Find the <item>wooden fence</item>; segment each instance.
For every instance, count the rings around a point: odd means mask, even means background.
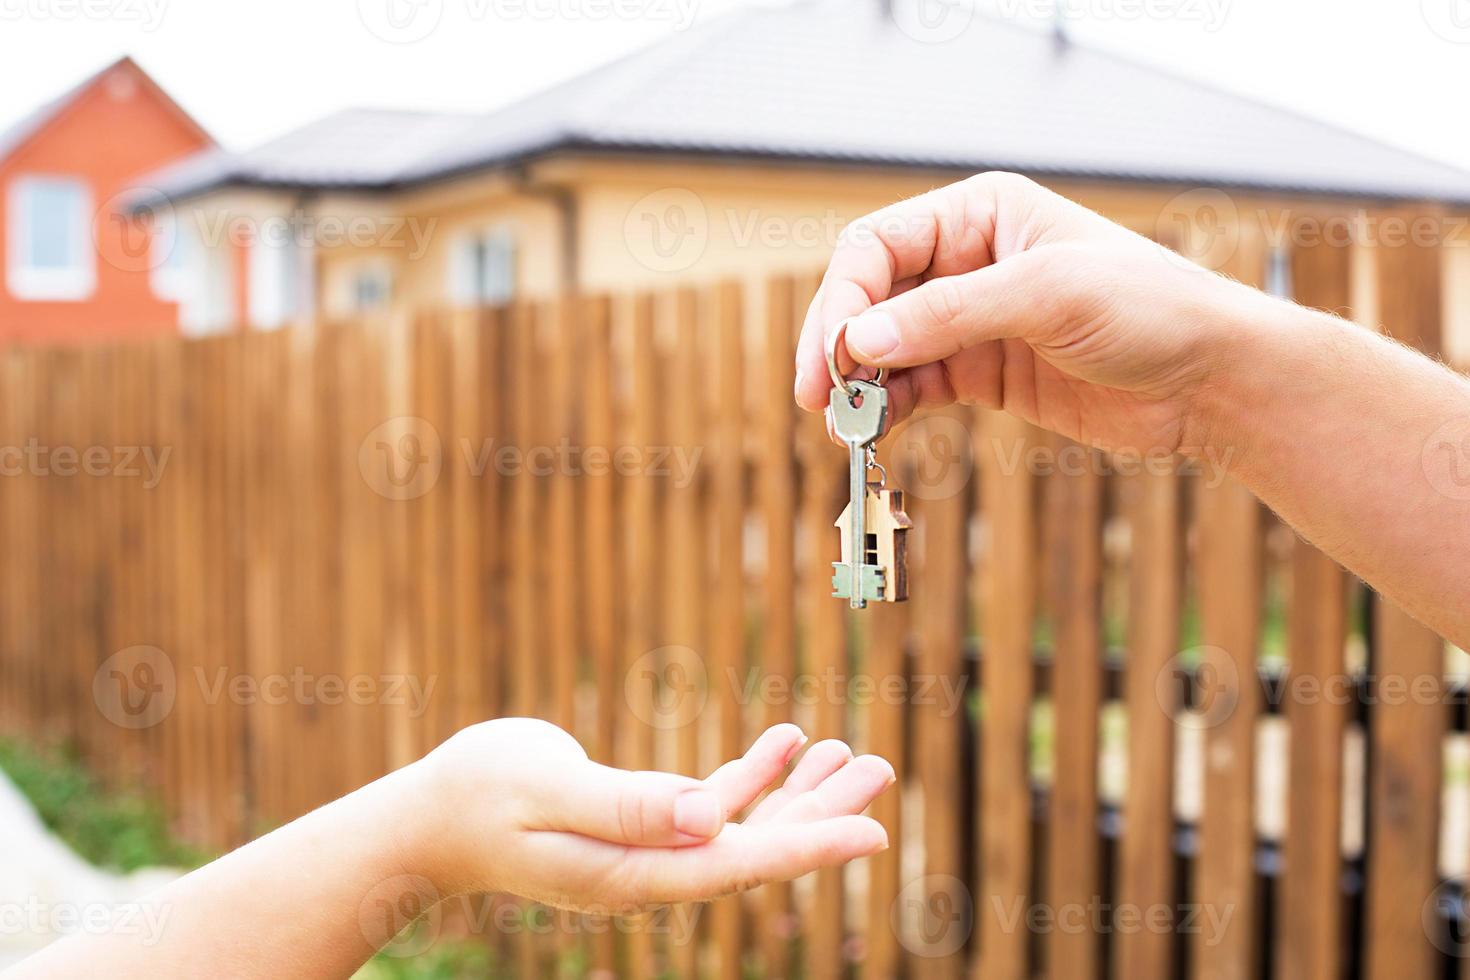
[[[841,736],[895,761],[901,785],[874,805],[896,846],[852,868],[713,904],[687,930],[557,930],[556,938],[501,940],[526,977],[572,951],[622,975],[801,975],[1049,977],[1425,977],[1449,968],[1456,891],[1441,854],[1442,747],[1463,722],[1438,639],[1281,530],[1248,493],[1208,469],[1125,465],[998,415],[958,407],[899,429],[879,447],[916,520],[910,603],[853,613],[828,595],[847,460],[791,402],[793,337],[814,282],[781,277],[755,290],[735,286],[491,311],[90,350],[12,349],[0,357],[0,716],[7,731],[72,740],[101,769],[157,785],[182,833],[219,848],[237,843],[416,757],[461,726],[495,715],[540,714],[574,731],[597,759],[703,773],[767,724],[796,717],[814,737]],[[1431,350],[1438,330],[1438,255],[1407,246],[1378,253],[1380,318]],[[1345,310],[1355,269],[1345,248],[1298,251],[1294,284],[1304,303]],[[1386,678],[1428,678],[1432,704],[1371,697]],[[1350,700],[1294,696],[1291,681],[1347,677]],[[1263,253],[1245,242],[1229,271],[1259,282]]]

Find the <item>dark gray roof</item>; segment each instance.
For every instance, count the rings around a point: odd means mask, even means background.
[[[943,43],[920,43],[869,7],[808,2],[781,8],[744,8],[492,114],[457,116],[355,110],[337,114],[243,155],[211,154],[155,176],[148,183],[176,199],[232,184],[316,188],[392,189],[565,150],[658,152],[974,170],[1009,169],[1040,175],[1199,184],[1369,197],[1470,202],[1470,173],[1315,120],[1000,21],[979,16],[960,36]]]

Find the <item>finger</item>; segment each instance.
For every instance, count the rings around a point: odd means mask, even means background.
[[[753,744],[742,758],[726,763],[704,780],[704,785],[721,799],[725,813],[731,816],[738,814],[753,802],[759,794],[778,778],[792,758],[808,740],[805,734],[795,724],[781,724],[768,729]]]
[[[783,809],[786,804],[801,794],[814,788],[829,776],[847,764],[852,758],[852,751],[846,743],[835,739],[829,739],[817,743],[808,749],[782,787],[769,794],[752,813],[747,823],[757,823],[768,821]]]
[[[847,348],[863,363],[894,369],[937,362],[982,343],[1008,338],[1038,343],[1056,334],[1065,324],[1069,278],[1056,262],[1065,252],[1044,246],[971,273],[935,279],[901,296],[881,303],[850,321],[845,336]]]
[[[819,295],[804,324],[798,350],[797,402],[811,412],[821,409],[831,382],[826,376],[823,344],[827,331],[843,320],[893,296],[895,284],[909,277],[947,276],[987,266],[994,260],[994,242],[1001,208],[1017,204],[1035,185],[1012,174],[985,174],[929,192],[873,213],[846,229],[830,261]]]
[[[540,824],[532,829],[570,831],[615,843],[638,846],[685,846],[706,841],[720,832],[729,816],[719,795],[700,781],[680,775],[658,772],[634,772],[589,763],[585,771],[570,779],[551,781],[541,802]]]
[[[699,847],[631,853],[629,857],[643,902],[702,901],[746,890],[769,882],[790,880],[820,868],[836,866],[886,849],[889,840],[882,826],[868,817],[848,815],[811,823],[770,825],[765,827],[732,824],[717,838]]]
[[[791,801],[775,818],[780,822],[807,822],[862,812],[877,796],[896,781],[893,768],[887,761],[877,756],[868,755],[856,758],[833,774],[812,790]]]

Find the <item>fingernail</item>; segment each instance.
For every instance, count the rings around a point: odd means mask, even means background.
[[[697,837],[711,837],[719,832],[726,820],[722,805],[715,793],[705,790],[688,790],[676,798],[674,809],[674,825],[679,832]]]
[[[850,321],[845,336],[845,342],[851,352],[860,359],[864,357],[873,358],[884,356],[896,348],[900,341],[895,319],[886,311],[874,310],[863,314]]]

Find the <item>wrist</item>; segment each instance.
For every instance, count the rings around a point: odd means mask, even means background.
[[[1246,461],[1267,450],[1265,442],[1273,427],[1280,427],[1287,405],[1279,404],[1290,379],[1310,377],[1309,366],[1319,359],[1314,352],[1344,325],[1335,318],[1270,296],[1232,281],[1230,298],[1212,308],[1207,333],[1216,338],[1210,369],[1191,401],[1187,438],[1190,454],[1205,457],[1232,474]]]
[[[467,890],[456,866],[447,816],[452,804],[446,800],[445,788],[436,771],[432,756],[426,756],[385,776],[369,787],[378,791],[387,845],[402,875],[424,879],[438,898],[447,898]]]

